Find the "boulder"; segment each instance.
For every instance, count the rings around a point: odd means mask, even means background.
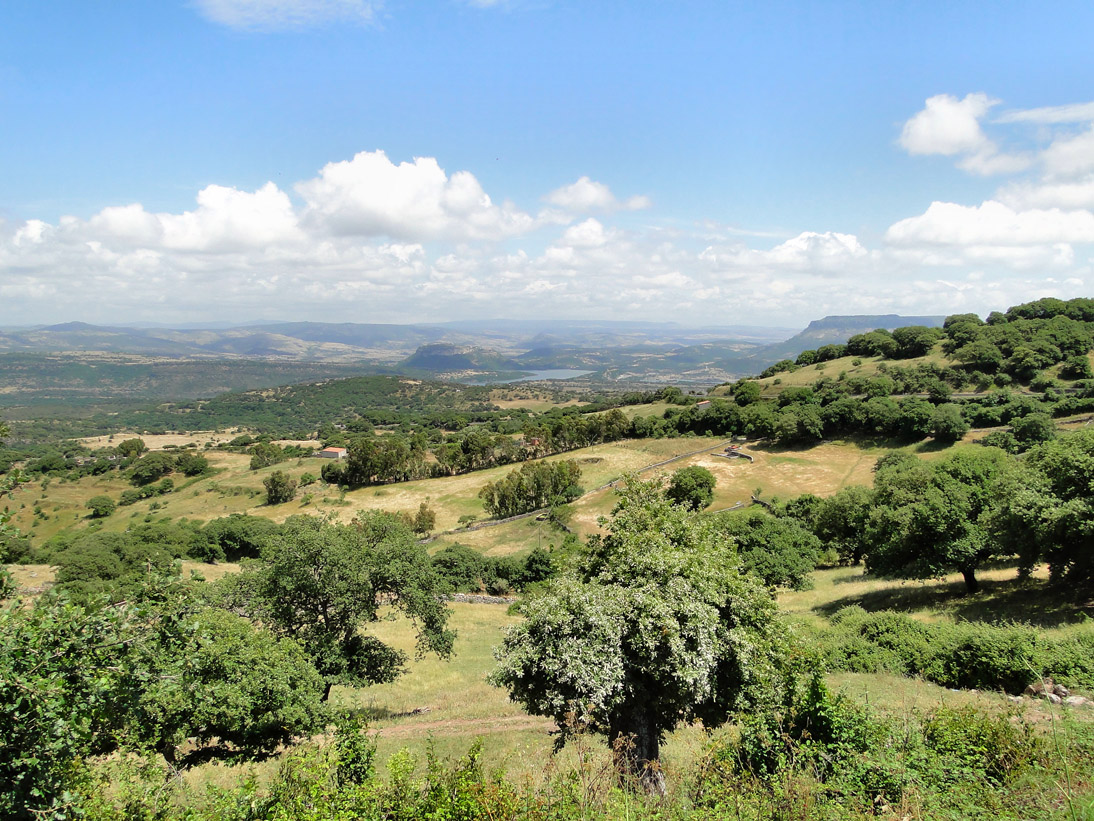
[[[1063,704],[1073,707],[1079,707],[1093,703],[1081,696],[1068,696],[1063,699]]]
[[[1040,697],[1048,693],[1052,693],[1055,685],[1051,678],[1047,678],[1031,684],[1026,687],[1024,691],[1025,695],[1033,697]]]
[[[1055,684],[1052,689],[1052,692],[1059,697],[1064,698],[1070,696],[1070,691],[1064,686],[1060,684]]]

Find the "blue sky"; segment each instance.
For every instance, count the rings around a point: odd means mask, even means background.
[[[392,322],[507,316],[641,319],[795,325],[828,313],[987,311],[1041,295],[1090,295],[1094,246],[1094,8],[1090,4],[606,2],[447,0],[212,0],[98,3],[9,0],[0,7],[0,325],[73,320],[185,322],[267,318]]]

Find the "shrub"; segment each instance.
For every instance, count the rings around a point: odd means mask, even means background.
[[[109,516],[116,510],[117,504],[112,498],[104,495],[93,496],[88,502],[87,507],[91,510],[92,518],[104,518]]]

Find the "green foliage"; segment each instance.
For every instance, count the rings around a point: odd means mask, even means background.
[[[821,541],[795,518],[779,517],[755,510],[719,514],[716,527],[720,534],[733,540],[743,568],[759,578],[769,587],[785,587],[797,590],[805,589],[811,585],[810,574],[815,568],[821,552]]]
[[[123,600],[142,587],[149,573],[176,574],[175,554],[153,539],[147,539],[139,532],[117,533],[92,532],[54,540],[44,548],[42,557],[59,566],[56,576],[56,586],[78,601],[85,602],[104,594],[115,601]]]
[[[735,401],[739,406],[743,407],[753,403],[759,400],[761,395],[761,388],[756,382],[748,380],[740,380],[734,384],[732,392]]]
[[[211,608],[189,614],[177,611],[160,620],[155,638],[138,648],[138,667],[148,679],[135,704],[134,734],[144,743],[175,763],[178,748],[190,739],[188,761],[199,761],[222,748],[222,752],[251,758],[265,756],[302,733],[312,732],[322,727],[326,714],[320,701],[321,680],[299,645],[289,639],[276,637],[234,614]]]
[[[165,476],[176,468],[175,458],[166,453],[158,452],[141,457],[129,468],[129,477],[133,484],[140,486],[149,485]]]
[[[436,513],[426,502],[422,502],[414,516],[412,522],[412,528],[415,533],[421,535],[425,535],[432,531],[435,526],[436,520]]]
[[[251,458],[249,465],[251,470],[256,470],[286,461],[287,456],[283,448],[277,445],[265,442],[256,443],[250,450]]]
[[[336,682],[356,685],[391,681],[403,670],[404,655],[360,631],[364,625],[377,620],[381,602],[390,602],[414,623],[418,634],[417,653],[433,652],[445,659],[451,652],[454,634],[446,628],[448,612],[437,596],[444,591],[425,551],[396,515],[365,512],[348,527],[305,516],[293,516],[265,542],[262,553],[263,564],[225,581],[231,603],[264,623],[276,633],[298,641],[324,680],[324,699]]]
[[[274,471],[262,481],[266,491],[267,504],[272,505],[286,503],[294,498],[297,488],[297,482],[282,471]]]
[[[910,457],[894,454],[878,462],[873,506],[866,537],[871,546],[865,556],[867,569],[871,572],[908,578],[928,578],[956,570],[963,573],[969,592],[978,590],[975,571],[993,556],[1006,551],[1005,545],[989,537],[993,514],[1003,488],[1008,484],[1014,468],[1007,455],[995,449],[986,448],[976,451],[961,451],[941,461],[929,464]]]
[[[786,791],[815,785],[809,798],[817,815],[802,807],[789,817],[857,817],[876,814],[878,808],[927,801],[946,817],[971,817],[981,813],[976,799],[991,798],[1041,757],[1045,748],[1030,723],[970,709],[941,708],[926,714],[912,713],[899,722],[888,720],[839,696],[830,694],[818,674],[807,685],[787,688],[789,695],[777,708],[753,714],[743,725],[738,743],[714,746],[715,774],[721,767],[736,775],[736,784],[726,785],[748,794],[758,787],[778,796]],[[711,779],[708,802],[720,796],[716,776]],[[793,793],[783,799],[793,805]],[[972,798],[973,806],[961,806]]]
[[[883,672],[922,677],[945,687],[996,690],[1020,693],[1027,684],[1047,676],[1082,687],[1094,686],[1094,658],[1089,651],[1094,639],[1088,634],[1051,640],[1027,625],[966,622],[956,624],[920,622],[903,613],[884,611],[871,614],[853,605],[838,611],[832,618],[833,630],[819,637],[820,648],[830,669],[864,673]]]
[[[661,737],[679,723],[699,720],[713,728],[770,690],[782,642],[771,597],[737,569],[732,550],[707,521],[668,500],[656,485],[629,479],[603,537],[594,538],[580,567],[549,582],[541,593],[522,605],[525,620],[510,630],[497,654],[499,665],[490,678],[533,714],[553,716],[566,736],[582,727],[606,733],[611,744],[629,739],[634,747],[616,762],[622,771],[640,779],[647,789],[657,791],[664,784],[649,764],[657,759]]]
[[[264,517],[253,516],[242,514],[233,515],[212,520],[202,530],[203,540],[190,549],[190,555],[196,559],[208,561],[238,561],[244,558],[258,558],[268,539],[280,531],[280,525]]]
[[[114,448],[120,456],[129,459],[136,459],[149,450],[144,441],[138,438],[131,438],[119,442]]]
[[[670,500],[691,510],[700,510],[709,506],[713,500],[713,492],[716,482],[714,475],[708,469],[698,466],[689,466],[675,471],[672,475],[665,493]]]
[[[209,465],[207,458],[200,454],[188,451],[180,454],[177,458],[176,462],[178,470],[188,477],[203,475],[208,469]]]
[[[1033,445],[1049,441],[1057,436],[1055,424],[1050,416],[1044,413],[1032,413],[1012,421],[1010,431],[1023,451]]]
[[[954,442],[962,438],[970,429],[970,425],[965,419],[959,406],[952,403],[947,403],[937,406],[931,418],[931,433],[936,440],[943,442]]]
[[[483,499],[485,509],[493,518],[505,518],[571,501],[580,496],[582,491],[578,484],[582,472],[574,460],[562,460],[554,462],[528,462],[498,481],[489,483],[480,490],[479,497]]]
[[[1094,431],[1083,430],[1067,434],[1031,449],[1026,458],[1027,469],[1007,487],[1000,513],[996,516],[994,532],[1022,556],[1025,566],[1031,566],[1041,557],[1048,561],[1053,578],[1082,590],[1094,588],[1094,552],[1090,548],[1094,527],[1094,492],[1089,477],[1094,474]]]
[[[93,496],[87,503],[87,506],[95,518],[104,518],[109,516],[116,510],[117,504],[112,498],[104,495]]]

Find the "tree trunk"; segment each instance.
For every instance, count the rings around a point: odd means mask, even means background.
[[[976,594],[980,589],[980,584],[975,575],[975,569],[962,569],[962,573],[966,586],[966,592],[969,594]]]
[[[332,681],[326,681],[324,690],[321,701],[325,702],[328,701],[334,682]]]
[[[664,797],[667,791],[665,779],[659,765],[659,733],[648,715],[638,709],[632,709],[610,719],[609,738],[616,770],[621,786],[630,789],[639,789],[650,795]]]

